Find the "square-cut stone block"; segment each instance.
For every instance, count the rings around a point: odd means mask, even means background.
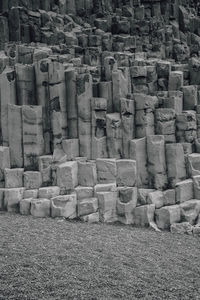
[[[97,176],[96,163],[91,161],[92,162],[88,161],[90,162],[78,162],[78,181],[79,185],[84,186],[92,186],[96,185],[97,181]]]
[[[5,187],[8,188],[18,188],[23,187],[23,180],[24,170],[23,168],[19,168],[9,169],[5,168],[4,172],[5,176]]]
[[[77,200],[79,200],[87,198],[92,198],[93,196],[94,191],[93,187],[89,187],[77,186],[75,189],[75,191],[77,195]]]
[[[132,187],[136,185],[137,185],[137,171],[136,162],[135,160],[123,159],[119,159],[121,160],[117,160],[117,185],[120,186],[127,186]]]
[[[7,209],[8,212],[14,212],[18,213],[19,211],[19,204],[22,199],[23,199],[24,189],[25,188],[12,188],[8,189],[5,189],[4,196],[4,204]]]
[[[35,217],[40,217],[44,218],[45,217],[49,217],[50,215],[50,201],[49,199],[45,199],[39,198],[41,199],[32,199],[31,202],[31,215]]]
[[[60,164],[57,168],[57,184],[60,188],[64,188],[67,190],[75,188],[78,184],[78,163],[74,161],[71,161]]]
[[[100,158],[96,160],[97,168],[97,175],[98,183],[103,184],[111,183],[115,183],[116,182],[117,168],[116,163],[116,159],[108,159]]]
[[[43,198],[50,199],[59,195],[60,193],[60,188],[57,186],[53,186],[49,187],[43,187],[39,189],[39,193],[38,196],[39,198]]]
[[[67,219],[72,219],[76,218],[77,214],[77,198],[76,193],[72,193],[74,194],[66,195],[62,195],[55,197],[51,199],[51,216],[54,217],[63,217]]]
[[[40,172],[34,171],[26,171],[28,172],[24,172],[24,187],[27,189],[39,189],[42,185],[42,177]]]
[[[80,217],[92,214],[93,213],[97,212],[98,208],[98,199],[96,198],[85,198],[87,199],[82,199],[79,201],[78,202],[78,216]]]

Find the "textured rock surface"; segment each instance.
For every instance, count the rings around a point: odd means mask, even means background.
[[[73,0],[17,1],[6,1],[0,1],[0,209],[40,217],[64,217],[68,219],[78,218],[88,223],[101,222],[111,223],[117,221],[138,226],[151,226],[154,230],[169,229],[173,232],[182,232],[198,234],[200,187],[200,44],[200,13],[197,1],[151,0],[124,1],[98,0],[77,1]]]

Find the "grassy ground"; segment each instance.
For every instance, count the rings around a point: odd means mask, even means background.
[[[167,232],[156,233],[148,229],[140,229],[119,225],[104,225],[100,224],[92,225],[76,222],[68,222],[61,219],[37,219],[4,213],[0,213],[0,300],[15,299],[49,299],[143,299],[200,299],[200,239],[195,237],[174,235]]]

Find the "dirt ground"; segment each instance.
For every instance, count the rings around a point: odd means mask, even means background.
[[[62,219],[38,219],[5,213],[0,213],[0,300],[12,299],[16,300],[61,299],[137,299],[200,299],[200,239],[192,236],[182,235],[174,235],[168,232],[157,233],[149,229],[135,228],[131,226],[94,224],[90,225],[85,223],[75,222],[69,222]]]

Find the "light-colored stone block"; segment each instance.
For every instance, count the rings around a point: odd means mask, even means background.
[[[132,187],[137,185],[137,169],[136,162],[135,160],[121,159],[119,160],[117,160],[117,179],[116,177],[117,185],[120,186],[127,186]]]
[[[32,198],[27,198],[22,199],[19,203],[20,208],[19,211],[20,209],[20,214],[23,215],[30,215],[31,203]]]
[[[97,193],[98,198],[99,212],[100,217],[100,221],[104,223],[111,223],[117,221],[116,205],[117,201],[117,192],[101,192]]]
[[[193,199],[194,194],[193,187],[193,180],[191,179],[187,179],[185,180],[180,182],[176,184],[175,190],[176,192],[176,203],[180,203]]]
[[[159,229],[169,229],[171,224],[175,223],[179,223],[181,220],[181,216],[180,209],[179,205],[173,205],[171,206],[166,206],[156,210],[155,213],[156,219],[156,223]]]
[[[0,181],[4,181],[5,177],[4,179],[4,169],[7,168],[9,169],[11,167],[10,160],[10,151],[8,147],[6,147],[0,146]]]
[[[50,199],[59,195],[60,193],[60,187],[56,186],[52,186],[48,187],[43,187],[39,189],[39,193],[38,196],[39,198],[43,198]]]
[[[96,163],[92,161],[87,161],[89,162],[78,162],[78,181],[79,185],[84,186],[92,186],[96,185],[97,181],[97,176]]]
[[[39,156],[38,159],[39,170],[41,174],[42,178],[42,184],[43,186],[47,186],[52,184],[52,170],[51,166],[52,160],[53,159],[52,155],[46,155],[44,156]]]
[[[75,188],[78,184],[78,163],[74,161],[71,161],[60,164],[57,168],[57,185],[61,188],[65,188],[66,190]]]
[[[153,204],[148,204],[150,205],[146,205],[140,206],[135,208],[133,212],[134,218],[134,225],[144,227],[146,227],[150,226],[152,222],[154,222],[155,205]]]
[[[38,196],[38,189],[33,189],[29,190],[25,190],[24,193],[24,199],[34,198],[35,200]]]
[[[191,200],[186,201],[180,204],[181,216],[182,221],[187,222],[188,222],[192,225],[195,225],[196,223],[196,221],[200,213],[200,200],[195,199],[191,199]]]
[[[67,219],[72,219],[76,218],[77,214],[76,212],[77,202],[77,198],[76,193],[72,193],[74,194],[66,195],[62,195],[51,198],[51,216],[54,217],[63,217]]]
[[[97,197],[97,193],[100,192],[104,192],[115,191],[117,190],[116,185],[116,183],[110,183],[106,184],[98,184],[94,186],[94,197]]]
[[[19,168],[9,169],[5,168],[4,172],[5,176],[5,187],[8,188],[18,188],[23,187],[24,183],[24,170],[23,168]]]
[[[117,168],[116,163],[116,159],[106,159],[100,158],[96,160],[97,170],[97,175],[98,183],[103,183],[101,184],[110,183],[114,183],[116,182]]]
[[[25,188],[8,188],[10,189],[5,189],[4,196],[4,204],[7,209],[8,212],[14,212],[18,213],[19,211],[19,204],[22,199],[23,199],[24,189]]]
[[[42,185],[42,177],[40,172],[36,171],[26,171],[28,172],[24,172],[24,187],[27,189],[39,189]]]
[[[74,158],[79,156],[79,140],[77,139],[65,139],[61,141],[63,142],[62,143],[63,151],[65,152],[67,156],[67,160],[73,160]]]
[[[82,216],[80,219],[85,222],[88,222],[90,224],[94,223],[98,223],[99,221],[99,212],[95,212],[97,213],[93,213],[89,215]]]
[[[98,199],[96,198],[85,198],[87,199],[82,199],[79,201],[78,202],[77,209],[78,207],[78,216],[80,217],[92,214],[92,213],[96,213],[98,209]]]
[[[50,217],[50,200],[48,199],[41,198],[39,199],[32,199],[31,202],[31,215],[35,217],[42,217],[40,218]]]
[[[148,204],[154,204],[156,209],[157,209],[161,208],[164,204],[164,196],[162,191],[153,191],[155,192],[151,192],[148,194],[147,201]]]
[[[175,189],[169,189],[164,191],[163,192],[164,202],[164,206],[168,206],[173,205],[176,203],[176,196]]]
[[[75,191],[77,196],[77,200],[79,200],[87,198],[91,198],[93,197],[94,191],[93,187],[89,187],[77,186],[75,189]]]

